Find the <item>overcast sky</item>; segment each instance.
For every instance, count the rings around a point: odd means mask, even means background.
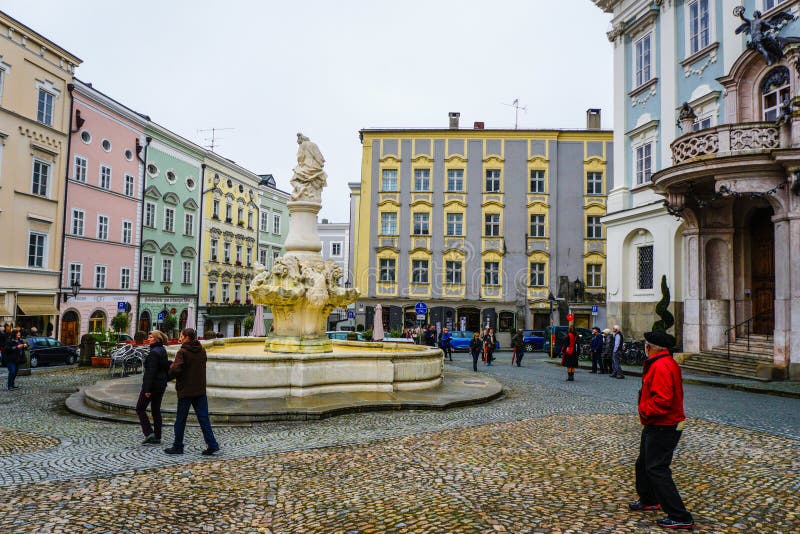
[[[612,47],[605,35],[611,19],[588,0],[312,0],[297,1],[245,0],[2,0],[1,9],[82,59],[77,77],[165,127],[201,145],[208,145],[201,128],[234,128],[219,132],[217,152],[256,173],[273,173],[281,189],[288,190],[296,155],[296,132],[302,131],[318,144],[326,160],[328,179],[321,215],[336,223],[348,221],[349,182],[360,180],[361,146],[358,137],[359,129],[382,127],[446,127],[448,111],[461,111],[461,125],[471,127],[474,121],[484,121],[487,128],[513,128],[515,111],[510,105],[515,98],[528,110],[519,114],[519,128],[584,128],[586,108],[601,107],[603,128],[612,128]]]

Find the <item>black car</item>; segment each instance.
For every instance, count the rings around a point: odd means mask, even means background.
[[[56,339],[47,337],[29,337],[26,340],[30,347],[30,365],[32,369],[42,364],[48,364],[53,363],[70,365],[78,362],[78,353],[73,347],[63,344]]]

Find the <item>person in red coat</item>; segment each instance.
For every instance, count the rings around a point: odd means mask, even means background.
[[[658,526],[669,529],[693,530],[693,516],[688,512],[674,483],[670,468],[674,451],[681,437],[685,420],[681,371],[670,350],[675,345],[675,337],[662,332],[649,332],[644,334],[647,359],[643,364],[642,387],[639,394],[638,413],[643,426],[638,457],[635,464],[636,488],[639,499],[629,504],[629,508],[634,511],[663,510],[668,516],[657,521]]]
[[[575,370],[578,366],[578,361],[579,351],[577,345],[577,335],[574,328],[574,323],[570,322],[569,325],[567,335],[562,344],[561,350],[562,352],[562,366],[567,368],[567,381],[574,381],[574,376]]]

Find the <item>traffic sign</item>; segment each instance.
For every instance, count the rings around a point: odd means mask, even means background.
[[[125,301],[118,301],[117,306],[117,310],[120,311],[125,311],[125,307],[126,303]]]
[[[157,320],[160,322],[164,320],[164,312],[162,311],[163,312],[159,312],[157,317],[159,318]]]
[[[347,318],[350,319],[355,319],[355,311],[351,310],[348,310],[347,313]]]
[[[427,309],[428,309],[426,304],[422,302],[418,302],[415,306],[415,311],[417,315],[424,315],[427,313]]]
[[[592,315],[596,315],[598,314],[599,308],[597,305],[593,305],[591,311]]]
[[[568,322],[572,322],[574,319],[574,315],[571,313],[569,313],[566,318]]]
[[[424,321],[426,318],[426,314],[422,313],[424,314],[417,314],[417,316],[416,317],[418,321]]]

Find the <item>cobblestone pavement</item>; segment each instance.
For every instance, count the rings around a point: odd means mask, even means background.
[[[624,510],[624,502],[632,497],[632,467],[640,434],[634,407],[638,379],[617,380],[580,371],[574,383],[565,383],[563,370],[528,357],[523,368],[510,368],[501,353],[497,367],[479,369],[492,374],[508,387],[507,398],[489,404],[446,411],[388,412],[349,415],[313,422],[288,422],[216,429],[223,449],[221,456],[208,459],[197,455],[203,446],[198,428],[187,429],[187,455],[169,458],[157,447],[141,447],[138,426],[83,419],[65,412],[62,400],[79,386],[105,376],[100,370],[58,370],[19,379],[20,390],[0,393],[0,444],[11,441],[17,449],[0,448],[0,532],[193,532],[320,532],[632,532],[649,530],[658,515],[632,515]],[[800,446],[800,401],[687,384],[686,404],[691,423],[679,447],[674,465],[677,483],[698,522],[698,532],[799,532]],[[458,355],[453,366],[468,368],[467,357]]]

